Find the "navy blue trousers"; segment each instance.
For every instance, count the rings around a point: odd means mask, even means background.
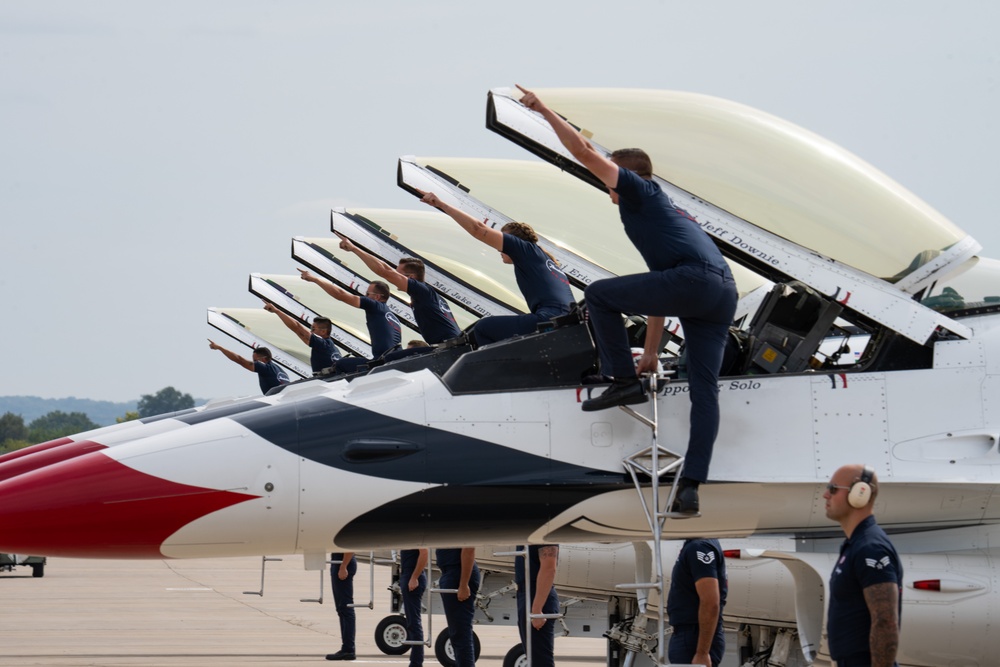
[[[690,664],[696,652],[699,629],[698,625],[681,625],[673,627],[668,646],[668,659],[670,663]],[[718,667],[722,660],[725,650],[725,641],[723,625],[720,618],[709,654],[712,661],[712,667]]]
[[[455,655],[456,667],[473,667],[475,663],[475,655],[473,635],[473,623],[475,611],[475,599],[480,583],[480,574],[477,564],[473,569],[469,582],[471,596],[463,602],[458,601],[456,593],[444,593],[440,595],[446,618],[452,647]],[[438,587],[445,589],[458,589],[462,569],[458,565],[443,568]]]
[[[531,628],[531,667],[554,667],[554,645],[555,619],[548,619],[541,629]],[[518,625],[522,646],[527,646],[525,631],[525,604],[523,588],[519,585],[517,595]],[[543,613],[556,613],[560,610],[558,596],[553,586],[542,609]],[[536,593],[533,588],[532,597]]]
[[[355,653],[356,620],[355,616],[353,591],[353,581],[357,568],[357,559],[353,557],[348,567],[348,576],[344,581],[338,578],[339,563],[331,565],[331,574],[332,586],[335,608],[338,616],[342,640],[341,651]],[[337,561],[341,560],[343,554],[332,554],[331,560]]]
[[[412,571],[402,570],[399,578],[401,596],[406,620],[407,634],[407,641],[423,641],[422,618],[422,598],[426,588],[426,574],[420,574],[418,587],[410,592],[408,585],[409,581],[412,576]],[[409,667],[419,667],[424,662],[424,644],[415,644],[410,646],[409,659]]]
[[[473,329],[477,345],[484,345],[520,335],[532,334],[536,331],[538,324],[569,312],[569,304],[564,308],[560,309],[552,308],[543,308],[536,312],[518,315],[489,316],[478,321]]]
[[[587,307],[595,335],[603,373],[618,378],[635,377],[635,368],[622,318],[623,313],[678,318],[684,331],[691,408],[690,419],[691,424],[684,476],[700,482],[706,481],[713,448],[719,427],[718,378],[730,326],[734,317],[738,298],[735,283],[729,271],[698,262],[660,271],[595,281],[584,291]]]

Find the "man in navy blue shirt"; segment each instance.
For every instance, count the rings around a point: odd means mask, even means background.
[[[652,163],[643,150],[632,148],[615,151],[609,159],[597,151],[576,129],[546,106],[534,94],[522,88],[522,104],[544,116],[568,151],[609,189],[612,202],[617,205],[625,231],[651,272],[596,281],[585,290],[585,298],[599,353],[602,373],[614,377],[613,383],[604,393],[581,404],[585,412],[644,402],[649,399],[636,373],[655,372],[666,315],[678,317],[684,331],[691,406],[689,443],[673,511],[695,515],[699,510],[698,485],[707,480],[712,451],[719,426],[718,375],[738,299],[735,283],[721,252],[688,213],[676,207],[653,179]],[[623,312],[648,316],[644,351],[638,362],[634,364],[622,318]]]
[[[668,647],[668,658],[670,663],[693,664],[718,667],[725,653],[725,643],[722,615],[726,600],[728,588],[727,572],[721,547],[717,539],[693,538],[684,542],[673,568],[667,602],[667,613],[673,630]]]
[[[422,617],[422,599],[427,586],[426,570],[429,556],[429,552],[427,548],[400,550],[400,575],[399,582],[406,623],[408,641],[423,642]],[[421,667],[424,659],[424,644],[410,644],[409,659],[409,667]]]
[[[259,385],[262,393],[266,395],[272,388],[289,383],[289,379],[284,370],[273,361],[270,350],[263,346],[255,348],[252,355],[252,359],[247,359],[209,340],[210,349],[222,352],[227,358],[249,370],[258,374]]]
[[[267,311],[273,313],[311,349],[310,361],[313,374],[317,375],[334,366],[341,356],[331,336],[332,330],[332,321],[324,317],[318,317],[314,319],[309,330],[298,321],[276,307],[271,302],[266,302],[263,308]]]
[[[559,613],[559,600],[554,584],[559,552],[559,545],[533,545],[528,547],[520,547],[527,550],[531,585],[531,615]],[[554,637],[555,623],[553,619],[536,618],[531,620],[531,667],[554,667]],[[515,584],[517,588],[517,602],[518,624],[522,645],[527,646],[526,630],[525,557],[517,557],[515,561]]]
[[[464,548],[440,548],[436,550],[437,565],[441,572],[439,587],[443,589],[454,589],[457,593],[440,593],[448,628],[449,636],[454,654],[455,667],[475,667],[475,650],[473,634],[473,623],[475,611],[475,601],[480,583],[479,571],[475,561],[475,549],[470,547]]]
[[[341,634],[341,649],[335,653],[326,655],[326,660],[354,660],[356,656],[356,617],[354,609],[353,581],[357,568],[357,563],[353,552],[331,553],[331,580],[336,612],[338,617]]]
[[[390,351],[399,346],[401,338],[401,326],[398,320],[387,304],[390,293],[388,285],[380,281],[371,281],[365,295],[361,296],[343,289],[329,281],[319,277],[306,270],[299,269],[302,279],[317,285],[329,295],[342,302],[365,311],[373,358],[378,359]],[[337,373],[352,373],[370,360],[357,357],[339,359],[335,367]]]
[[[418,258],[401,258],[396,268],[358,247],[347,238],[341,238],[340,247],[357,255],[368,268],[399,290],[405,292],[409,295],[414,316],[420,333],[428,344],[434,345],[459,336],[461,332],[447,303],[436,290],[425,282],[425,269],[423,261]],[[421,353],[421,349],[409,354]]]
[[[538,245],[538,237],[528,224],[516,222],[507,223],[499,230],[493,228],[439,199],[436,194],[421,192],[421,201],[444,212],[451,217],[470,235],[500,252],[503,262],[514,266],[517,284],[531,312],[527,314],[483,317],[473,329],[477,345],[484,345],[516,336],[535,332],[538,324],[567,313],[574,302],[568,279],[555,260]]]
[[[829,603],[827,630],[830,655],[839,667],[890,667],[896,664],[901,614],[903,571],[897,552],[873,516],[873,505],[878,492],[878,481],[873,468],[861,465],[848,465],[840,468],[833,475],[824,495],[826,502],[826,516],[840,524],[847,538],[841,546],[840,555],[829,580]]]

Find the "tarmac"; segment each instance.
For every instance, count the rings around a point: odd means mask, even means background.
[[[42,578],[33,578],[30,567],[18,567],[12,572],[0,573],[0,622],[4,628],[0,645],[0,665],[22,667],[165,667],[269,665],[275,667],[338,664],[325,660],[325,655],[340,649],[340,636],[327,572],[323,578],[323,604],[299,601],[320,597],[320,574],[305,570],[300,555],[268,562],[262,597],[244,591],[261,591],[261,557],[243,558],[138,561],[49,558]],[[366,604],[371,597],[374,609],[357,608],[357,660],[350,664],[408,665],[408,656],[385,656],[375,645],[374,632],[379,621],[390,613],[390,568],[376,565],[372,579],[367,564],[360,563],[355,580],[355,603]],[[606,643],[603,639],[556,637],[556,664],[571,667],[592,667],[605,665]],[[476,626],[482,649],[477,666],[502,667],[505,653],[519,641],[515,626]],[[443,616],[435,614],[432,625],[434,635],[446,627]],[[433,649],[427,649],[426,666],[438,666]]]

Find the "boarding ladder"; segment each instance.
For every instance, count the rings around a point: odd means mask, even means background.
[[[657,398],[659,385],[669,381],[669,373],[649,373],[647,391],[651,408],[651,417],[646,416],[627,406],[619,406],[623,411],[651,429],[651,445],[624,458],[623,463],[638,493],[641,505],[652,534],[653,581],[619,584],[615,587],[624,590],[645,591],[655,590],[659,596],[657,665],[666,665],[666,592],[661,550],[664,523],[667,518],[690,518],[692,515],[683,515],[669,511],[673,504],[677,493],[677,482],[680,478],[684,467],[685,459],[679,454],[663,447],[658,442],[658,413]],[[625,646],[628,653],[623,667],[632,667],[638,646]],[[643,491],[643,482],[648,478],[651,482],[651,498],[647,499]]]

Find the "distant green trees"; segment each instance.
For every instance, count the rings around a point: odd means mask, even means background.
[[[189,394],[183,394],[169,385],[155,394],[143,395],[138,402],[137,408],[139,417],[147,417],[187,409],[194,407],[194,398]]]
[[[56,410],[39,417],[26,426],[21,416],[10,412],[0,416],[0,452],[14,451],[29,445],[44,442],[99,427],[83,412],[65,412]]]
[[[16,450],[31,445],[56,439],[97,428],[99,424],[93,422],[86,413],[77,411],[67,412],[60,410],[53,410],[35,419],[26,425],[23,417],[19,414],[8,411],[0,416],[0,454]],[[191,394],[181,393],[170,385],[153,394],[143,395],[138,402],[136,411],[127,411],[125,415],[115,419],[116,423],[192,408],[195,402]]]

